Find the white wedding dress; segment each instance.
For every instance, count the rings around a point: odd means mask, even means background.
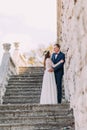
[[[40,100],[40,104],[57,104],[57,86],[56,85],[54,72],[48,72],[49,69],[52,68],[53,65],[55,67],[52,62],[50,58],[47,58],[46,61],[46,67],[43,78],[42,88]]]

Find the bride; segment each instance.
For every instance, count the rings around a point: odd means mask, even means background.
[[[53,64],[53,62],[51,60],[50,56],[50,52],[49,51],[45,51],[44,66],[45,69],[43,79],[42,87],[40,100],[40,104],[57,104],[58,103],[57,98],[57,88],[55,78],[54,72],[49,72],[50,67],[51,68],[54,68],[61,63],[65,62],[62,60],[57,63],[58,64]]]

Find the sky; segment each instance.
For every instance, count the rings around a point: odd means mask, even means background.
[[[56,34],[57,36],[56,29],[56,0],[0,0],[0,47],[2,51],[2,45],[4,43],[11,43],[13,49],[13,43],[15,42],[19,42],[21,51],[26,52],[24,51],[29,51],[30,49],[34,49],[41,45],[42,44],[47,45],[56,41]],[[0,52],[1,53],[3,51]]]

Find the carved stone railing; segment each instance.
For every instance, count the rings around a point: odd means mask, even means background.
[[[6,90],[6,85],[8,84],[8,80],[11,75],[15,75],[16,73],[16,67],[11,57],[9,52],[11,45],[12,44],[5,43],[4,45],[3,43],[3,48],[5,52],[4,53],[3,55],[1,64],[0,69],[0,102],[2,105],[3,99],[3,97]]]
[[[16,66],[17,74],[19,73],[19,67],[23,66],[21,67],[25,66],[23,67],[28,66],[28,62],[27,62],[26,58],[24,58],[23,54],[20,53],[19,48],[19,44],[21,43],[15,42],[14,45],[15,48],[13,53],[12,58]]]

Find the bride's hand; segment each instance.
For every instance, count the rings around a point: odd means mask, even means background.
[[[64,61],[65,60],[60,60],[60,63],[63,63]]]
[[[54,71],[52,67],[51,69],[48,70],[48,72],[53,72]]]

